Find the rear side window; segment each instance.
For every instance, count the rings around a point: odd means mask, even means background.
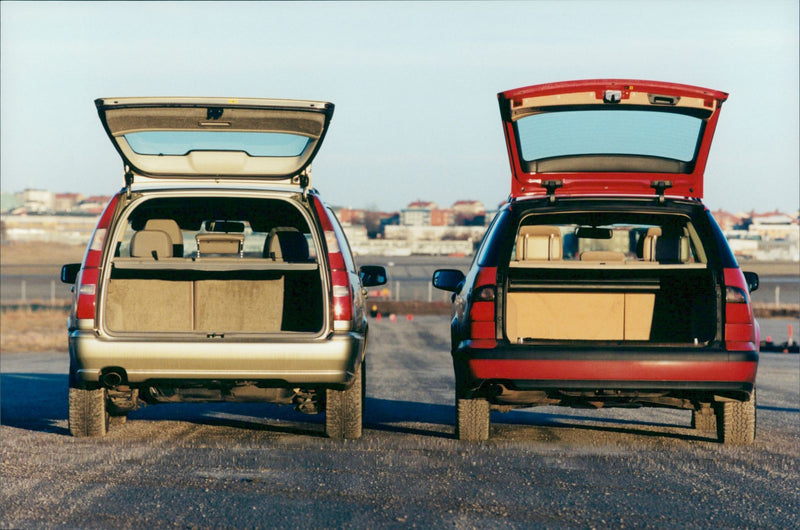
[[[332,221],[332,225],[337,238],[340,243],[339,246],[348,271],[352,273],[356,273],[356,267],[354,258],[349,247],[349,244],[337,217],[335,215],[331,209],[326,207],[328,215]]]

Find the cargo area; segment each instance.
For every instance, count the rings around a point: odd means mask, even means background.
[[[286,201],[192,197],[181,199],[152,199],[143,203],[128,216],[125,230],[120,233],[103,292],[103,312],[105,328],[112,333],[197,333],[206,336],[223,336],[228,333],[320,332],[324,323],[323,275],[316,258],[315,242],[302,213]]]
[[[524,225],[520,227],[507,271],[503,332],[511,343],[528,343],[538,341],[595,341],[607,343],[643,342],[658,344],[704,345],[714,340],[717,333],[718,293],[714,277],[704,260],[704,254],[691,224],[663,218],[660,225],[632,223],[620,220],[612,225],[602,223],[602,217],[595,214],[593,225]]]
[[[606,269],[599,265],[591,268],[535,268],[513,267],[509,270],[509,282],[506,306],[505,332],[509,340],[515,343],[533,340],[608,341],[646,341],[660,343],[704,344],[714,339],[716,332],[716,298],[712,277],[705,268],[674,268],[663,270],[648,268],[629,270],[621,267]]]

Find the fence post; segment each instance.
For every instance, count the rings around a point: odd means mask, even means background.
[[[428,303],[431,303],[432,301],[432,283],[430,282],[429,281],[427,285],[428,291]]]
[[[775,289],[775,306],[778,307],[780,306],[780,286],[776,286]]]
[[[26,282],[25,280],[21,280],[21,299],[23,302],[26,301]]]
[[[51,290],[51,298],[50,296],[51,303],[55,303],[56,297],[56,287],[55,280],[51,280],[50,287],[51,287],[50,292]]]

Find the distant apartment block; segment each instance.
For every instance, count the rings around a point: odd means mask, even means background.
[[[438,209],[438,205],[434,202],[431,202],[418,200],[409,204],[406,208],[401,210],[401,224],[405,226],[431,226],[431,211]]]

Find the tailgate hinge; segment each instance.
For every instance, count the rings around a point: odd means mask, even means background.
[[[544,180],[541,182],[541,186],[546,189],[550,202],[553,203],[555,202],[555,190],[563,186],[563,180]]]
[[[654,189],[658,197],[659,204],[665,202],[665,190],[669,188],[674,187],[672,181],[651,181],[650,187]]]
[[[311,169],[309,165],[299,174],[299,181],[300,185],[303,189],[303,197],[306,198],[309,190],[311,179]]]
[[[126,198],[130,200],[131,194],[131,188],[133,181],[133,174],[130,169],[129,165],[125,165],[125,171],[124,178],[125,182]]]

